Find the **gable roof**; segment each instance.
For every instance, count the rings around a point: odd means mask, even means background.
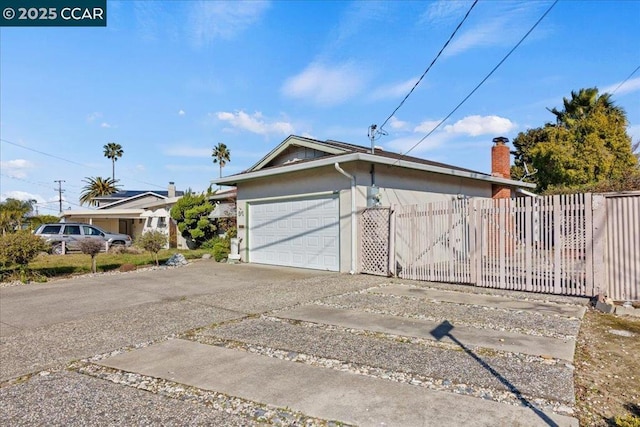
[[[300,136],[290,135],[281,143],[252,167],[241,173],[218,179],[212,180],[212,184],[235,185],[240,182],[263,177],[330,165],[337,163],[356,161],[362,161],[455,176],[518,187],[535,188],[534,184],[497,177],[485,173],[451,165],[385,151],[376,147],[371,154],[371,148],[333,140],[322,141]],[[300,159],[292,159],[288,162],[275,164],[275,160],[292,147],[305,147],[316,151],[312,157]]]
[[[151,196],[160,199],[168,199],[168,191],[148,191],[128,190],[126,191],[121,191],[108,196],[98,197],[94,199],[107,204],[102,204],[95,209],[110,209],[115,206],[121,205],[136,200]],[[176,191],[176,197],[182,196],[184,191]]]
[[[139,195],[144,194],[150,193],[160,197],[168,197],[168,190],[159,190],[161,191],[153,190],[124,190],[105,196],[99,196],[94,199],[101,201],[119,200],[134,197]],[[176,196],[183,195],[184,191],[176,191]]]

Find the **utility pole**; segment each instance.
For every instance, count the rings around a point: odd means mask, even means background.
[[[59,212],[62,213],[62,193],[66,190],[63,190],[61,186],[64,181],[65,183],[65,180],[55,180],[53,181],[58,183],[58,188],[53,190],[57,190],[59,194]]]

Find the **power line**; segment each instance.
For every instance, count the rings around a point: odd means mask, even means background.
[[[611,94],[612,95],[631,78],[639,69],[640,71],[640,64],[626,79],[617,86]]]
[[[463,18],[457,26],[446,42],[442,47],[430,64],[417,81],[408,93],[400,103],[387,118],[379,128],[381,130],[402,106],[408,98],[413,92],[427,74],[449,44],[457,32],[461,27],[468,17],[470,13],[478,2],[478,0],[475,0]]]
[[[9,141],[5,139],[0,139],[0,141],[19,147],[37,153],[60,160],[73,164],[89,168],[91,168],[87,165],[83,164],[64,158],[47,153],[38,150],[19,144]]]
[[[34,152],[50,157],[54,158],[73,164],[77,165],[82,166],[89,169],[95,170],[95,168],[85,164],[80,163],[61,157],[54,155],[38,150],[19,144],[10,141],[0,137],[0,141]],[[147,182],[139,180],[129,177],[127,179],[144,184],[164,189],[165,187],[160,185]]]
[[[493,74],[523,42],[555,6],[559,0],[555,0],[554,2],[544,13],[519,41],[503,58],[475,87],[465,98],[430,131],[408,150],[400,156],[405,156],[412,151],[426,139],[431,135],[464,104]],[[399,158],[395,163],[397,164],[400,160]]]
[[[49,189],[50,188],[50,184],[45,184],[41,182],[28,180],[26,179],[13,176],[2,173],[0,173],[0,177],[1,176],[11,179],[21,181]],[[73,191],[69,193],[72,194],[78,195],[80,193],[74,192]]]

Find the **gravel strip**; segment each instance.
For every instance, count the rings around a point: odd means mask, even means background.
[[[355,309],[373,313],[399,316],[440,322],[447,320],[456,325],[511,332],[562,339],[576,339],[580,323],[578,319],[571,319],[559,316],[549,316],[529,311],[503,309],[472,305],[433,301],[417,298],[375,294],[366,292],[353,293],[330,297],[316,301],[316,304],[345,309]]]
[[[528,301],[555,302],[553,303],[580,305],[584,306],[588,305],[590,298],[586,297],[581,297],[521,291],[496,288],[483,287],[479,287],[469,284],[457,284],[438,282],[419,281],[396,279],[391,279],[393,283],[409,285],[419,287],[443,290],[455,291],[473,294],[493,295]]]
[[[102,380],[77,373],[64,371],[51,373],[45,371],[20,384],[0,389],[0,399],[2,406],[0,413],[0,425],[9,426],[31,426],[36,425],[59,426],[117,426],[126,425],[149,426],[245,426],[253,423],[249,417],[220,410],[213,405],[195,404],[191,401],[170,398],[131,387],[123,387],[116,383]]]
[[[376,367],[382,379],[398,373],[402,381],[414,384],[426,382],[438,383],[446,386],[464,384],[464,394],[476,395],[476,387],[501,391],[519,392],[525,395],[570,404],[575,403],[572,377],[573,368],[562,363],[511,353],[485,352],[477,355],[488,366],[483,366],[459,348],[427,345],[423,343],[405,342],[402,338],[379,334],[354,334],[343,328],[329,327],[303,322],[280,321],[272,319],[262,318],[227,323],[214,328],[206,328],[198,331],[192,339],[211,344],[217,344],[216,339],[249,344],[248,351],[255,346],[281,350],[295,361],[298,353],[340,361],[340,370],[344,361],[356,366]],[[503,382],[488,370],[490,369],[503,377]]]

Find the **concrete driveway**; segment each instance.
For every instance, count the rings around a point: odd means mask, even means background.
[[[571,415],[573,403],[573,352],[584,300],[372,277],[252,265],[228,265],[202,260],[185,267],[92,276],[0,289],[0,425],[253,425],[264,424],[297,425],[578,425]]]

